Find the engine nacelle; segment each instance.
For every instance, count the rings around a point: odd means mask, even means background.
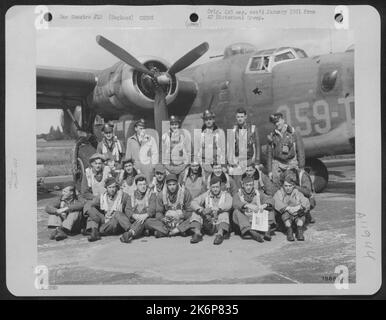
[[[98,81],[91,98],[91,104],[95,111],[103,117],[112,119],[117,118],[122,114],[133,113],[141,113],[153,110],[154,106],[154,86],[150,76],[136,70],[123,62],[118,62],[112,67],[102,71],[98,76]],[[161,72],[166,72],[171,64],[160,58],[147,56],[137,59],[149,69],[156,68]],[[178,92],[178,81],[174,75],[170,78],[170,82],[165,87],[167,92],[166,99],[166,103],[169,104],[175,100]]]

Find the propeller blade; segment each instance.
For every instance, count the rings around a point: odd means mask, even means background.
[[[167,121],[169,117],[168,116],[168,111],[166,101],[166,94],[163,88],[161,87],[156,87],[155,89],[154,110],[154,118],[155,128],[161,138],[162,134],[162,121]]]
[[[134,57],[125,50],[120,47],[109,40],[100,35],[99,34],[96,38],[97,43],[109,52],[127,64],[131,66],[138,71],[142,72],[151,76],[154,74],[150,71],[141,63]]]
[[[190,65],[198,59],[205,53],[206,53],[209,48],[208,42],[204,42],[198,46],[187,53],[173,64],[168,71],[169,74],[173,75],[184,69]]]

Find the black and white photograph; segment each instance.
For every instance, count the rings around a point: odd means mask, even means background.
[[[293,24],[263,25],[265,18],[307,19],[319,13],[311,6],[257,7],[202,8],[185,17],[186,25],[135,28],[126,26],[138,18],[138,10],[131,15],[124,10],[88,10],[83,13],[82,8],[56,7],[52,10],[43,7],[35,11],[36,27],[31,67],[34,71],[33,100],[28,102],[35,115],[31,140],[35,141],[35,156],[28,158],[35,175],[33,184],[36,201],[33,230],[36,247],[35,289],[54,294],[58,288],[72,286],[77,287],[123,285],[128,291],[153,285],[170,288],[200,285],[202,295],[212,285],[225,294],[232,294],[232,287],[264,286],[272,294],[277,294],[275,285],[288,285],[287,293],[301,285],[328,286],[327,293],[359,283],[358,260],[358,237],[364,232],[358,226],[367,214],[358,217],[358,127],[356,68],[357,34],[354,28],[336,28],[339,18],[328,26],[302,24],[297,28]],[[261,26],[233,26],[232,21],[240,19],[248,22],[261,19]],[[13,171],[12,182],[17,190],[17,160],[10,161]],[[207,19],[221,21],[222,27],[204,27]],[[149,23],[154,19],[144,8],[142,17]],[[94,19],[108,19],[106,24],[97,26]],[[95,23],[86,27],[87,18]],[[61,23],[50,26],[57,18]]]

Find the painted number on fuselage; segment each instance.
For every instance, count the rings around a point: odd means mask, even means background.
[[[300,133],[303,136],[307,136],[311,135],[313,131],[317,134],[326,134],[332,129],[331,120],[331,112],[330,107],[326,100],[317,100],[312,105],[308,102],[296,103],[290,108],[288,105],[282,105],[278,107],[277,112],[282,112],[288,124],[295,127]],[[350,103],[354,103],[354,97],[351,96],[346,98],[339,98],[336,104],[343,104],[345,109],[345,119],[350,127],[352,125],[353,115],[350,111]],[[333,117],[337,117],[339,112],[334,112]],[[317,121],[313,124],[311,120],[312,118]],[[293,112],[290,111],[293,107]],[[341,121],[344,121],[343,117]]]

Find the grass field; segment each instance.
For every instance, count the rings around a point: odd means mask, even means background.
[[[37,177],[42,177],[64,175],[72,175],[72,166],[71,161],[74,144],[74,141],[70,140],[64,140],[62,141],[51,141],[47,142],[37,141]]]

